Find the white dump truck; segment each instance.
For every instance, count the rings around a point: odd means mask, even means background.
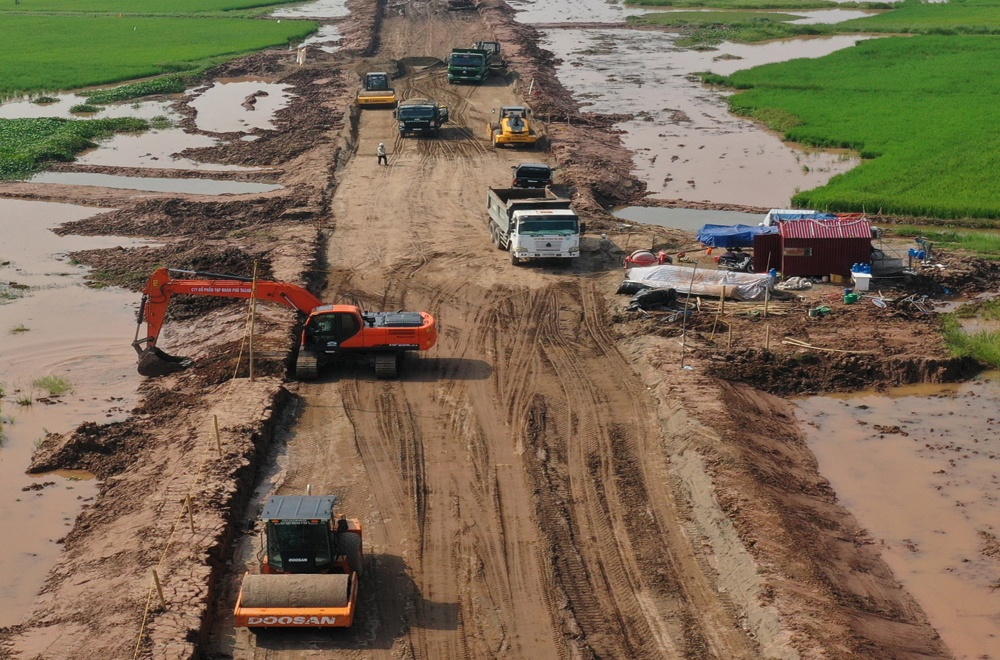
[[[580,235],[585,231],[585,227],[571,206],[570,199],[560,197],[547,188],[541,189],[490,188],[488,194],[489,227],[492,240],[498,249],[509,251],[512,265],[518,265],[526,258],[557,258],[570,259],[580,256]]]

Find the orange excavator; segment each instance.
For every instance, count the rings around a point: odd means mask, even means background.
[[[234,611],[235,625],[252,629],[274,627],[349,627],[353,624],[363,566],[362,525],[357,519],[336,518],[333,511],[338,500],[335,496],[271,496],[258,519],[263,528],[260,574],[245,574]]]
[[[304,288],[289,283],[202,272],[160,268],[153,273],[145,286],[140,306],[134,347],[139,356],[138,372],[145,376],[158,376],[185,368],[191,364],[191,359],[169,355],[156,346],[170,300],[177,294],[255,299],[290,307],[305,316],[300,346],[296,360],[296,377],[301,380],[314,379],[322,366],[337,356],[373,356],[376,377],[382,379],[397,378],[404,352],[431,349],[438,339],[435,318],[427,312],[367,312],[357,305],[324,303]],[[184,275],[199,279],[175,279],[173,275]],[[138,337],[145,321],[146,337]]]

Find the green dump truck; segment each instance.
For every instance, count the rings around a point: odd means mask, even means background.
[[[491,51],[487,50],[471,48],[454,48],[448,59],[448,82],[452,84],[470,83],[477,84],[484,82],[489,75],[491,66]]]

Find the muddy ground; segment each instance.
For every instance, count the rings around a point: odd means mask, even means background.
[[[284,190],[248,198],[151,195],[83,188],[4,183],[2,195],[117,208],[64,231],[156,237],[161,246],[74,254],[110,282],[138,290],[155,265],[261,276],[307,285],[328,301],[352,293],[373,309],[427,309],[442,325],[439,347],[412,361],[399,382],[376,381],[366,364],[342,365],[314,383],[297,383],[289,377],[297,320],[283,309],[258,307],[252,382],[244,342],[246,306],[216,299],[177,300],[159,345],[196,359],[192,369],[141,384],[142,402],[124,423],[84,426],[39,448],[32,470],[87,469],[104,480],[100,495],[64,539],[65,552],[23,623],[1,633],[0,656],[13,658],[366,657],[872,657],[949,657],[917,603],[896,583],[873,544],[818,474],[784,395],[964,378],[979,366],[947,357],[935,317],[901,300],[912,291],[886,288],[889,306],[844,305],[840,289],[826,286],[769,306],[703,301],[685,321],[667,312],[630,312],[618,290],[623,256],[635,248],[688,246],[691,236],[655,228],[620,231],[605,207],[640,200],[644,191],[606,116],[583,114],[554,77],[552,55],[538,49],[535,29],[514,23],[508,6],[488,0],[475,11],[449,12],[443,2],[356,2],[341,26],[344,50],[335,55],[312,51],[303,67],[285,50],[257,54],[219,67],[215,77],[255,76],[292,85],[296,97],[259,139],[183,154],[219,162],[272,167]],[[348,514],[365,520],[367,564],[358,622],[350,631],[254,635],[231,628],[231,611],[241,574],[252,567],[255,538],[241,533],[262,491],[301,495],[306,486],[340,496]],[[491,107],[527,99],[545,121],[548,151],[527,156],[551,161],[590,225],[579,264],[515,267],[494,250],[483,222],[485,187],[502,185],[522,153],[492,150],[484,134]],[[431,96],[448,103],[454,121],[439,139],[399,139],[389,112],[353,108],[358,71],[390,59],[403,62],[396,86],[403,96]],[[450,87],[431,58],[443,58],[451,47],[494,35],[504,44],[511,72],[480,87]],[[970,295],[998,284],[995,267],[951,257],[954,268],[933,271],[912,285],[925,294],[946,286]],[[373,147],[381,140],[390,145],[390,166],[376,167]],[[806,310],[825,303],[833,312],[814,319]],[[787,336],[824,350],[808,350],[782,342]],[[524,99],[530,79],[545,82]]]

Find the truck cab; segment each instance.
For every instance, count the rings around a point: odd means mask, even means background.
[[[483,83],[489,74],[491,57],[490,52],[485,50],[454,48],[451,53],[448,60],[448,82],[452,84],[463,83]]]
[[[411,134],[432,135],[436,137],[444,123],[449,121],[448,107],[439,105],[436,101],[428,99],[411,99],[399,104],[395,112],[395,116],[398,122],[398,129],[401,136],[405,137]]]
[[[522,163],[512,166],[513,173],[512,188],[545,188],[553,185],[553,168],[547,164],[537,163]]]

